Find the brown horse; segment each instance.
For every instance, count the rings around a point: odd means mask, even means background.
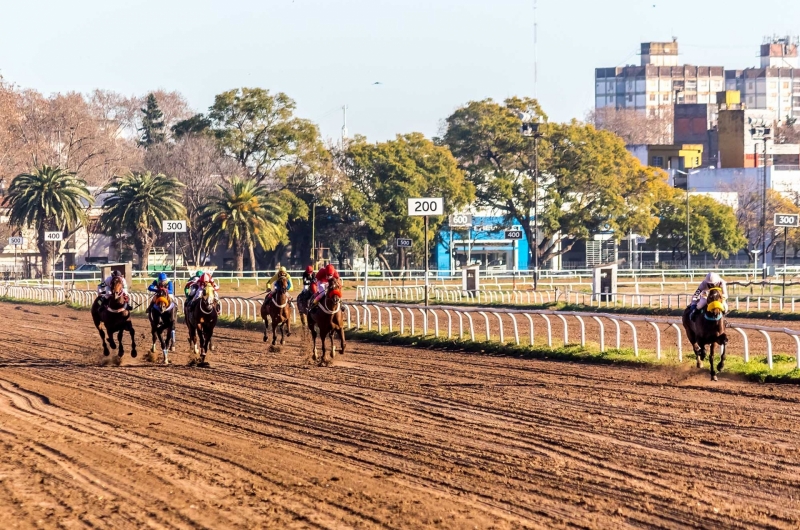
[[[170,364],[169,357],[169,351],[175,348],[174,340],[177,308],[175,303],[170,297],[166,289],[159,288],[148,309],[148,316],[151,327],[152,343],[151,352],[155,352],[156,348],[156,342],[158,341],[164,356],[164,364]],[[163,334],[166,330],[167,336],[165,340]]]
[[[213,332],[218,320],[219,310],[216,294],[212,285],[206,284],[203,289],[199,298],[190,303],[185,310],[185,321],[188,327],[189,341],[191,351],[200,355],[197,365],[204,368],[209,366],[205,359],[208,352],[211,347]]]
[[[342,295],[338,281],[332,280],[323,299],[315,306],[308,311],[308,327],[312,336],[312,359],[320,364],[325,364],[333,361],[336,351],[334,344],[334,333],[338,333],[342,356],[345,352],[345,342],[343,320],[341,309],[341,299]],[[316,328],[318,328],[322,346],[322,355],[318,359],[317,354],[316,340],[317,334]],[[326,362],[326,340],[330,336],[331,346],[331,360]]]
[[[296,301],[297,310],[300,318],[300,327],[303,339],[304,341],[308,333],[308,312],[311,301],[313,297],[311,286],[306,288],[297,296]]]
[[[134,359],[138,354],[136,348],[134,328],[130,319],[130,312],[128,308],[128,300],[124,294],[122,277],[113,277],[111,283],[111,296],[105,304],[101,296],[97,297],[91,309],[91,314],[95,325],[100,335],[103,346],[103,356],[110,356],[109,346],[113,349],[117,348],[113,335],[117,333],[118,355],[121,359],[124,354],[122,336],[124,331],[128,331],[131,339],[131,355]]]
[[[260,310],[261,316],[264,321],[264,332],[263,341],[267,343],[268,337],[268,317],[271,318],[273,335],[272,346],[275,346],[277,338],[277,329],[281,329],[281,336],[280,345],[284,344],[286,336],[291,336],[289,319],[290,317],[288,289],[288,278],[285,276],[280,276],[275,283],[276,288],[272,296],[266,296]]]
[[[688,338],[696,355],[697,368],[701,368],[706,356],[705,346],[710,344],[710,373],[712,381],[717,381],[717,372],[723,371],[726,354],[726,347],[728,340],[725,330],[725,323],[722,300],[722,290],[716,287],[709,290],[707,298],[707,306],[702,310],[697,310],[693,318],[690,318],[691,307],[687,307],[683,315],[682,321]],[[715,370],[714,362],[715,348],[718,343],[721,347],[720,361]]]

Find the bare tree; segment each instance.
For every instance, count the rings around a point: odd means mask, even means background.
[[[608,107],[599,109],[594,109],[587,114],[586,121],[592,124],[597,128],[607,130],[621,137],[627,145],[660,145],[673,143],[674,133],[673,129],[674,113],[673,107],[666,106],[656,108],[654,115],[648,115],[644,110],[626,109],[620,109]]]

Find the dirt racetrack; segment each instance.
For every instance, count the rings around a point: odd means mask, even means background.
[[[179,328],[179,349],[172,367],[143,362],[147,341],[141,341],[140,359],[125,357],[122,367],[100,366],[100,345],[87,311],[0,303],[0,519],[3,528],[375,528],[797,528],[800,524],[800,413],[798,388],[724,380],[712,385],[705,374],[688,368],[668,371],[524,360],[349,343],[349,352],[328,369],[312,366],[297,334],[279,354],[268,353],[258,333],[219,328],[210,369],[186,367],[185,332]],[[146,322],[137,318],[137,337],[145,331]]]

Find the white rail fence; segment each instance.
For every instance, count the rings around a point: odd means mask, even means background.
[[[44,302],[61,303],[68,302],[76,306],[90,308],[97,296],[96,291],[84,290],[54,289],[50,288],[13,285],[0,285],[0,297],[4,297]],[[261,321],[260,310],[263,300],[261,299],[254,300],[241,297],[220,297],[221,315],[234,319],[240,318],[244,320],[255,322]],[[145,313],[152,294],[132,292],[129,295],[131,305],[134,313]],[[297,312],[295,303],[291,303],[293,321],[297,323]],[[183,312],[185,302],[184,297],[175,297]]]
[[[654,344],[648,341],[647,348],[655,347],[656,358],[661,359],[664,349],[673,344],[677,351],[679,361],[683,361],[683,331],[679,319],[583,312],[564,312],[545,310],[450,306],[437,306],[425,307],[407,304],[343,302],[342,309],[348,329],[387,331],[424,337],[429,336],[475,340],[495,341],[520,345],[524,342],[533,346],[541,333],[548,348],[554,348],[554,332],[559,323],[564,346],[570,343],[569,321],[579,326],[581,347],[587,346],[587,322],[598,325],[598,344],[601,352],[607,351],[606,332],[608,326],[613,334],[613,343],[616,349],[623,347],[621,329],[630,329],[630,345],[636,357],[640,354],[640,342],[637,324],[652,327],[655,335]],[[743,323],[728,323],[728,329],[739,334],[744,361],[749,362],[751,355],[751,336],[760,337],[765,341],[767,365],[772,371],[774,363],[772,338],[776,335],[789,336],[794,341],[797,366],[800,370],[800,331],[785,328],[769,327]],[[12,285],[0,285],[0,297],[46,302],[69,302],[80,307],[90,307],[96,297],[95,291],[53,289]],[[220,299],[223,316],[259,322],[261,301],[237,297],[224,297]],[[131,300],[135,312],[144,312],[150,295],[142,293],[131,293]],[[662,326],[672,330],[673,340],[669,340],[662,332]],[[297,307],[292,303],[293,322],[297,322]],[[507,337],[507,328],[514,338]]]
[[[477,336],[486,341],[523,345],[523,333],[527,332],[524,342],[532,346],[541,332],[546,336],[545,342],[550,349],[554,347],[554,328],[560,323],[563,344],[569,344],[569,320],[579,326],[580,345],[585,348],[587,341],[587,323],[592,322],[598,326],[600,352],[607,352],[606,335],[607,327],[611,326],[616,350],[622,348],[621,329],[629,329],[631,333],[631,346],[635,356],[639,356],[640,344],[637,324],[652,327],[655,335],[654,343],[648,342],[647,348],[655,348],[656,358],[661,359],[665,346],[672,345],[677,349],[678,360],[683,361],[683,331],[680,319],[659,318],[601,313],[565,312],[542,310],[461,307],[457,306],[432,306],[427,308],[420,306],[374,302],[362,303],[346,302],[344,306],[348,328],[394,332],[423,337],[428,336],[465,339],[475,342]],[[774,364],[772,335],[784,335],[793,338],[797,366],[800,370],[800,331],[785,328],[769,327],[743,323],[729,323],[727,329],[741,337],[742,354],[746,363],[751,357],[751,336],[761,337],[765,342],[767,365],[771,371]],[[673,341],[666,338],[660,328],[665,325],[672,330]],[[513,340],[507,340],[506,329],[513,333]],[[726,350],[730,354],[730,344]]]

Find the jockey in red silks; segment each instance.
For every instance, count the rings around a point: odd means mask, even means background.
[[[332,264],[329,264],[321,268],[317,273],[315,278],[316,280],[315,285],[317,294],[312,305],[316,305],[324,296],[331,280],[341,278],[335,268]]]

